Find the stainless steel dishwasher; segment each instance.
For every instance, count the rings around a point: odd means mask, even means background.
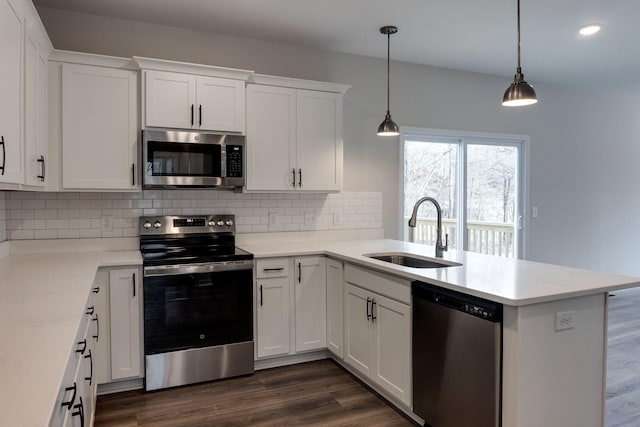
[[[412,357],[413,379],[413,412],[425,420],[425,425],[433,427],[496,427],[501,425],[502,308],[501,304],[419,282],[412,282],[413,307]]]

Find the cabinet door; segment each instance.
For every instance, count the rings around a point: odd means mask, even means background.
[[[109,311],[109,272],[102,268],[97,271],[92,287],[92,291],[95,295],[94,300],[95,309],[102,319],[101,332],[103,339],[98,339],[95,345],[94,366],[93,366],[97,385],[111,382],[110,352],[109,339],[105,338],[110,336],[110,321],[108,321]]]
[[[277,278],[260,279],[256,281],[257,333],[257,356],[262,357],[288,354],[290,350],[290,277],[279,277]]]
[[[296,110],[295,112],[296,94],[295,89],[258,85],[248,85],[247,90],[247,133],[246,137],[247,155],[247,169],[246,186],[248,190],[293,190],[298,178],[293,172],[295,168]]]
[[[326,348],[326,262],[324,257],[304,257],[294,259],[295,325],[295,348],[297,352]]]
[[[339,358],[343,358],[343,333],[344,325],[343,320],[344,314],[343,310],[344,292],[344,273],[343,262],[328,258],[327,266],[327,346],[330,351]]]
[[[135,71],[71,64],[63,64],[62,97],[62,154],[63,187],[69,189],[88,189],[129,190],[136,188],[135,170],[137,139],[137,79]]]
[[[376,362],[372,374],[374,381],[407,406],[411,404],[411,342],[410,317],[411,311],[409,306],[373,293],[374,302],[373,306],[374,330],[375,337],[373,341],[375,347],[373,351]]]
[[[197,104],[197,119],[198,127],[203,130],[224,131],[245,133],[245,81],[201,76],[197,76],[196,82]]]
[[[344,360],[353,367],[370,378],[374,362],[372,353],[373,325],[367,314],[370,314],[370,293],[346,282],[345,287],[344,301],[345,305],[345,315],[344,319],[345,325],[345,349]]]
[[[196,85],[196,77],[193,75],[152,70],[144,71],[145,84],[145,126],[156,127],[179,128],[186,129],[197,127]]]
[[[22,120],[22,102],[21,89],[23,81],[22,74],[23,22],[19,12],[11,0],[0,0],[0,52],[2,52],[3,63],[0,67],[0,92],[1,96],[0,107],[0,169],[0,183],[7,183],[18,184],[22,183],[24,178],[23,169],[23,145],[21,128]]]
[[[300,180],[298,188],[302,190],[315,190],[336,191],[341,189],[342,183],[342,151],[341,94],[306,90],[297,90],[297,135],[296,160]]]
[[[110,271],[109,281],[110,285],[110,304],[111,362],[111,376],[113,380],[141,376],[141,343],[140,332],[141,328],[140,291],[140,275],[138,269],[133,268],[115,269]]]
[[[28,32],[26,40],[25,53],[25,152],[26,165],[25,184],[32,186],[44,186],[46,182],[46,172],[47,146],[46,142],[47,122],[46,108],[47,98],[47,60],[45,54]]]

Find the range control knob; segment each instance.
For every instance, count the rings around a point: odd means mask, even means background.
[[[146,229],[150,229],[152,225],[149,221],[145,221],[143,224],[143,228]]]
[[[228,220],[227,219],[225,223],[227,227],[228,225],[229,227],[233,225],[233,221],[229,219]]]
[[[153,226],[157,229],[161,227],[162,225],[160,221],[155,221],[153,224]]]
[[[217,222],[217,226],[222,227],[224,225],[224,221],[222,220],[218,220]]]
[[[214,227],[216,223],[214,222],[216,221],[210,220],[208,223],[209,227]]]

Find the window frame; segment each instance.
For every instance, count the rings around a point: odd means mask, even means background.
[[[399,139],[399,196],[398,201],[401,212],[398,227],[398,235],[401,239],[405,239],[404,200],[404,158],[405,140],[409,138],[414,141],[420,141],[438,143],[458,144],[458,163],[462,166],[457,169],[457,191],[461,198],[458,203],[457,222],[458,248],[467,251],[468,234],[466,225],[467,213],[467,190],[466,186],[467,170],[467,145],[507,146],[516,147],[519,153],[516,174],[517,184],[515,241],[514,248],[515,252],[514,259],[526,259],[529,230],[527,216],[529,205],[529,151],[530,137],[526,135],[464,131],[413,127],[401,127]]]

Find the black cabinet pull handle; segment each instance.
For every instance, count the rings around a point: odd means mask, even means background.
[[[375,322],[376,318],[377,319],[375,307],[377,304],[376,300],[372,298],[371,303],[371,312],[372,322]]]
[[[94,318],[91,320],[96,322],[96,335],[92,335],[94,336],[92,337],[96,339],[96,341],[99,341],[99,322],[98,315],[96,312],[95,318]]]
[[[132,186],[135,186],[135,165],[133,162],[131,166]]]
[[[82,339],[84,340],[77,342],[78,346],[82,345],[81,349],[79,346],[78,349],[77,348],[76,353],[80,353],[82,356],[86,350],[87,344],[87,343],[86,339]]]
[[[298,262],[298,283],[301,283],[301,262]]]
[[[42,173],[42,174],[37,176],[43,183],[45,180],[45,170],[46,172],[45,165],[45,159],[43,155],[41,155],[37,160],[38,163],[42,163],[42,169],[41,167]]]
[[[90,364],[90,375],[91,376],[83,378],[87,381],[89,381],[89,385],[92,385],[93,369],[93,363],[91,349],[89,349],[89,351],[88,355],[84,356],[86,360],[88,357]]]
[[[369,297],[367,297],[367,320],[370,320],[372,316],[370,313],[370,308],[371,298]]]
[[[92,292],[97,294],[98,292],[99,294],[100,288],[99,286],[94,288],[93,287]]]
[[[72,391],[73,389],[73,393],[72,396],[70,400],[65,402],[63,401],[61,404],[62,407],[67,407],[67,410],[70,410],[72,407],[76,397],[77,391],[76,383],[74,381],[73,386],[65,388],[65,392]]]
[[[282,267],[278,268],[264,268],[263,271],[265,272],[282,271],[285,269]]]
[[[199,126],[202,126],[202,105],[199,105]]]
[[[263,285],[260,285],[260,306],[263,306]]]
[[[78,410],[74,412],[72,412],[72,416],[80,416],[80,427],[84,427],[84,410],[82,398],[81,396],[79,399],[80,401],[81,402],[73,407]]]
[[[300,167],[299,172],[299,179],[298,186],[301,187],[302,187],[302,170]]]
[[[132,279],[133,297],[137,296],[136,295],[136,275],[134,272],[132,275]]]
[[[91,306],[87,308],[86,314],[89,315],[93,315],[95,311],[95,307],[93,306]]]
[[[295,189],[296,183],[296,172],[294,167],[292,170],[292,185]]]
[[[0,166],[1,172],[0,176],[5,174],[6,158],[6,150],[5,145],[4,136],[0,136],[0,145],[2,146],[2,150],[3,156],[2,166]]]
[[[191,126],[195,125],[194,124],[194,104],[191,104]]]

